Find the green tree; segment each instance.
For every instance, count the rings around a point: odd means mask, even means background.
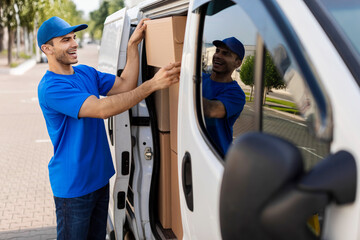
[[[14,40],[14,30],[16,26],[16,21],[15,17],[16,13],[14,6],[15,3],[19,6],[21,6],[23,1],[19,0],[2,0],[1,3],[2,14],[1,16],[0,23],[2,26],[7,28],[8,34],[8,38],[9,38],[7,47],[8,51],[8,64],[10,65],[12,62],[12,44]]]
[[[282,78],[278,72],[276,67],[274,64],[270,53],[267,50],[265,57],[265,65],[264,78],[265,82],[264,87],[264,100],[265,102],[265,97],[267,92],[272,88],[278,89],[283,88],[285,87],[285,83],[283,82]],[[251,102],[252,91],[253,93],[254,79],[254,69],[255,57],[253,56],[248,56],[245,60],[241,67],[240,72],[240,77],[244,84],[251,86],[251,89],[250,100]]]
[[[8,31],[9,39],[7,48],[8,50],[8,64],[10,65],[12,61],[12,51],[11,51],[14,40],[14,31],[17,26],[15,15],[15,11],[14,4],[18,5],[21,28],[22,26],[29,35],[33,31],[35,27],[39,26],[46,20],[53,16],[61,17],[72,25],[84,23],[82,16],[84,14],[80,11],[76,10],[76,6],[72,0],[0,0],[0,42],[2,42],[3,34],[3,29],[6,27]],[[77,35],[81,38],[81,32]]]
[[[240,71],[240,77],[242,81],[246,85],[251,86],[251,90],[249,99],[251,102],[252,98],[254,82],[254,56],[251,55],[251,56],[246,57],[244,62],[242,64]]]
[[[273,88],[278,89],[284,88],[285,86],[285,84],[277,69],[277,68],[274,64],[270,53],[267,50],[266,54],[265,65],[264,79],[265,77],[265,87],[269,89]]]
[[[109,13],[111,14],[121,9],[125,6],[124,3],[124,1],[122,0],[110,0],[109,3]]]
[[[103,25],[106,18],[109,14],[109,2],[107,1],[103,1],[100,6],[99,9],[92,12],[90,12],[90,23],[91,21],[90,28],[90,34],[92,38],[100,39],[102,35]]]
[[[91,37],[97,39],[101,39],[102,33],[104,26],[104,24],[106,17],[115,12],[123,8],[124,6],[124,1],[122,0],[104,0],[101,4],[98,10],[96,10],[90,13],[90,20],[89,25]]]
[[[4,13],[5,1],[0,1],[0,52],[2,52],[4,48],[3,44],[4,30],[3,17]]]

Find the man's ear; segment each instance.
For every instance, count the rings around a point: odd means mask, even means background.
[[[237,58],[235,61],[235,68],[237,68],[241,66],[242,62],[240,59],[241,58]]]
[[[50,45],[48,44],[44,44],[41,46],[41,50],[47,55],[51,55],[53,52]]]

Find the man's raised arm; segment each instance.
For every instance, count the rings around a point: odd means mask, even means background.
[[[162,68],[157,72],[153,78],[145,82],[141,85],[135,89],[110,96],[100,99],[93,95],[87,98],[80,109],[78,116],[80,118],[84,117],[99,118],[105,119],[123,112],[129,109],[151,94],[153,92],[161,89],[166,88],[179,81],[180,69],[180,62],[174,63]]]
[[[137,83],[139,71],[139,58],[138,45],[144,37],[146,29],[146,25],[143,22],[150,19],[142,19],[138,24],[135,30],[129,40],[127,48],[127,58],[125,67],[120,77],[116,76],[115,82],[113,86],[110,90],[107,95],[109,96],[123,92],[127,92],[137,87]]]

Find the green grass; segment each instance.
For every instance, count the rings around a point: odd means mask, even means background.
[[[20,58],[26,59],[30,59],[31,57],[31,56],[24,53],[25,52],[20,52],[19,55]]]
[[[298,112],[296,104],[290,101],[278,99],[272,98],[268,98],[267,96],[266,101],[269,103],[273,103],[282,105],[284,106],[275,106],[267,104],[265,105],[268,106],[270,108],[280,111],[281,111],[293,114],[299,115],[299,110]]]
[[[265,106],[276,110],[285,112],[298,115],[301,113],[297,110],[297,107],[295,103],[290,101],[278,99],[274,98],[266,97],[266,102],[269,103],[273,103],[282,105],[284,106],[275,106],[267,104],[265,104]],[[249,92],[245,92],[246,97],[246,101],[249,102],[250,93]],[[254,101],[254,94],[252,97],[252,101]]]
[[[8,52],[7,54],[7,50],[4,50],[0,52],[0,56],[7,56]]]
[[[269,105],[264,105],[266,106],[273,109],[289,113],[299,115],[300,113],[297,109],[282,107],[275,106]]]
[[[24,59],[30,59],[31,57],[31,56],[24,53],[25,52],[20,52],[19,54],[19,58]],[[7,56],[8,54],[8,50],[4,49],[6,50],[4,50],[0,52],[0,56]],[[16,58],[16,52],[12,52],[13,59],[14,58]]]
[[[269,102],[279,104],[293,108],[296,108],[296,104],[290,101],[277,99],[272,98],[268,98],[267,96],[266,101]]]
[[[25,60],[31,59],[32,56],[28,55],[23,52],[20,52],[19,54],[19,58],[16,58],[16,54],[17,53],[13,52],[12,56],[12,63],[10,64],[10,68],[14,68],[18,66]],[[0,56],[3,57],[7,57],[8,51],[6,50],[4,50],[0,52]]]
[[[290,101],[278,99],[267,97],[266,98],[266,102],[269,102],[279,104],[290,107],[291,108],[295,108],[297,107],[296,104]],[[250,96],[250,93],[249,92],[245,92],[246,97],[247,101]],[[253,99],[254,97],[254,93],[252,97]]]
[[[10,68],[14,68],[18,66],[20,64],[17,62],[13,62],[10,64]]]

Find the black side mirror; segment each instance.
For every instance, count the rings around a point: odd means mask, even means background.
[[[300,152],[295,146],[279,138],[274,137],[270,135],[257,133],[248,133],[235,140],[234,145],[229,151],[226,157],[226,162],[221,189],[220,204],[220,221],[222,236],[223,239],[270,239],[262,227],[259,214],[261,214],[262,209],[271,196],[275,194],[286,184],[296,181],[303,172],[303,166]]]
[[[315,213],[325,208],[332,198],[338,204],[352,203],[355,199],[356,193],[356,181],[357,177],[355,160],[349,152],[341,151],[324,159],[308,173],[303,172],[302,158],[298,149],[292,144],[280,138],[262,133],[247,133],[236,140],[227,155],[220,197],[220,220],[222,239],[249,239],[254,240],[259,239],[263,240],[270,239],[317,239],[315,235],[311,233],[306,224],[306,220]]]

